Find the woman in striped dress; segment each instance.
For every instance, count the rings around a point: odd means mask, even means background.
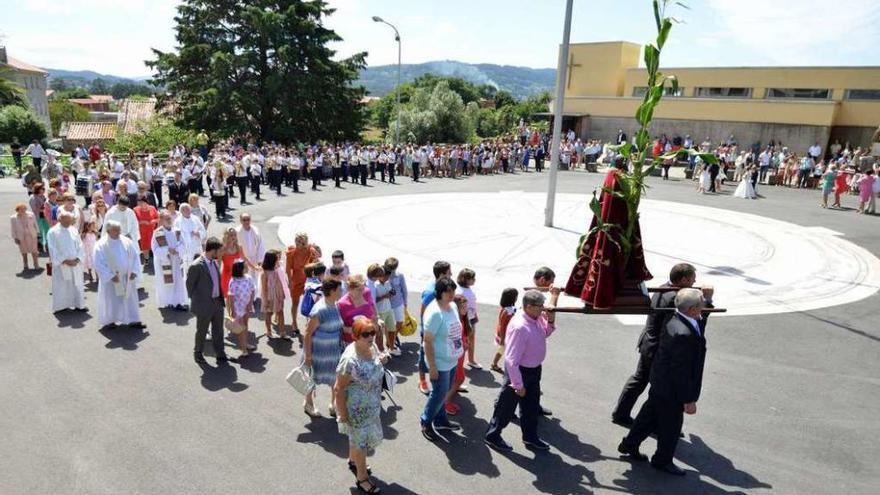
[[[313,306],[305,333],[303,346],[304,354],[304,364],[312,368],[312,377],[316,385],[324,384],[333,387],[336,379],[336,371],[342,351],[341,340],[343,321],[335,304],[341,295],[341,282],[331,279],[323,280],[321,287],[323,295]],[[315,390],[305,396],[304,412],[311,417],[316,417],[320,416],[314,405]],[[332,393],[331,402],[328,408],[330,416],[335,417],[335,410],[332,404]]]

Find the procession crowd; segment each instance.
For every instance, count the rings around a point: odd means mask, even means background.
[[[523,148],[515,142],[472,148],[441,148],[439,161],[430,161],[437,149],[405,147],[400,155],[393,149],[352,146],[351,152],[317,146],[302,150],[272,149],[265,155],[229,143],[214,147],[203,170],[199,154],[176,148],[167,158],[176,168],[161,167],[147,156],[142,170],[116,160],[99,172],[100,159],[82,164],[85,177],[107,174],[94,192],[87,188],[87,207],[78,206],[75,191],[62,187],[59,177],[49,177],[50,193],[41,180],[23,180],[30,192],[29,202],[17,204],[11,228],[27,271],[29,255],[38,269],[39,251],[49,251],[53,312],[87,312],[85,278],[97,283],[97,323],[103,328],[143,328],[139,292],[150,292],[159,311],[190,311],[196,318],[193,360],[205,367],[204,349],[209,338],[218,366],[247,359],[257,348],[252,321],[262,319],[267,341],[299,339],[302,349],[299,370],[305,370],[312,387],[305,392],[303,411],[313,419],[323,415],[316,405],[316,387],[330,386],[328,411],[349,438],[349,467],[361,492],[378,493],[365,457],[383,440],[380,413],[386,370],[400,354],[400,339],[419,331],[418,387],[428,397],[419,418],[422,435],[431,442],[447,441],[446,436],[462,428],[448,418],[461,413],[455,397],[467,389],[467,369],[482,369],[476,358],[477,304],[475,271],[463,267],[454,279],[451,264],[440,260],[432,266],[434,280],[421,291],[417,318],[410,314],[407,283],[394,257],[375,261],[364,274],[350,273],[343,251],[334,251],[325,265],[323,251],[302,232],[286,250],[269,249],[247,212],[239,214],[239,226],[224,228],[221,240],[208,235],[206,226],[212,219],[199,194],[201,178],[206,177],[218,218],[225,216],[224,199],[237,189],[243,203],[248,189],[257,194],[264,179],[273,190],[295,186],[304,170],[320,188],[321,160],[329,160],[333,180],[363,183],[371,170],[392,181],[401,166],[409,166],[415,181],[424,162],[429,175],[439,177],[473,173],[502,153],[500,171],[513,166],[505,151]],[[500,435],[518,411],[523,443],[530,449],[547,450],[551,447],[539,436],[539,417],[552,414],[541,402],[540,384],[547,339],[555,329],[555,306],[560,293],[553,270],[541,266],[531,281],[539,290],[506,289],[498,303],[490,370],[503,374],[503,383],[483,441],[501,453],[513,449]],[[629,412],[648,380],[641,357],[639,376],[630,380],[624,393],[634,403],[616,408],[613,422],[633,428],[618,450],[624,455],[643,461],[637,447],[651,431],[663,432],[652,466],[674,474],[684,474],[671,461],[678,435],[666,401],[650,398],[634,421]],[[697,291],[662,302],[698,319],[707,294]],[[646,326],[656,354],[665,321]],[[690,287],[696,275],[692,267],[670,282],[677,287]],[[238,356],[226,356],[226,338],[238,346]],[[227,167],[243,182],[227,182]],[[159,211],[163,192],[170,197]],[[694,404],[698,391],[687,391]]]

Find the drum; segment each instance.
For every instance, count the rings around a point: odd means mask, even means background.
[[[81,196],[86,197],[91,193],[92,187],[92,181],[91,177],[77,177],[75,185],[75,191],[77,196]]]

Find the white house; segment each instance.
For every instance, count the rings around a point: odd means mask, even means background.
[[[25,91],[30,106],[34,113],[40,117],[45,123],[50,138],[52,130],[46,93],[48,73],[41,69],[11,57],[7,55],[6,47],[0,46],[0,72],[20,85]]]

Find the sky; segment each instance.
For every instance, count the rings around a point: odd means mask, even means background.
[[[375,14],[396,25],[401,34],[403,63],[451,60],[544,68],[555,67],[562,34],[565,0],[327,0],[337,11],[324,22],[344,39],[333,45],[338,59],[365,50],[369,66],[397,63],[397,47],[390,27],[370,21]],[[683,22],[676,25],[662,57],[663,67],[728,66],[880,65],[875,49],[880,43],[880,0],[684,0],[690,9],[672,6],[669,13]],[[142,77],[151,74],[142,61],[152,57],[151,47],[165,51],[175,48],[174,17],[179,0],[0,0],[0,32],[11,56],[37,66],[73,70],[87,70],[128,77]],[[638,43],[650,42],[654,28],[649,0],[574,0],[571,42],[626,40]]]

